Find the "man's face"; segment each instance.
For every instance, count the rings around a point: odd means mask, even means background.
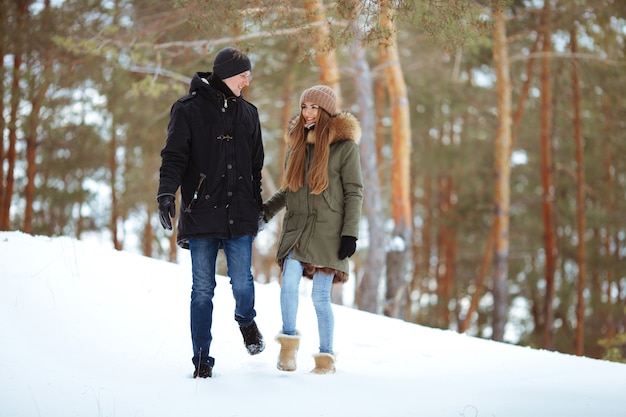
[[[242,90],[250,84],[251,71],[247,71],[236,75],[222,80],[238,98],[241,94]]]

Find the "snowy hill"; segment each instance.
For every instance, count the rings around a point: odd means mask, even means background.
[[[272,340],[280,328],[279,288],[277,284],[257,285],[257,322],[267,341],[266,351],[254,357],[247,355],[233,315],[234,304],[227,278],[220,277],[216,291],[212,353],[216,360],[213,379],[192,379],[188,309],[191,280],[189,268],[66,238],[35,237],[17,232],[0,232],[0,355],[2,362],[0,377],[0,417],[66,417],[70,416],[127,417],[246,416],[254,417],[387,416],[618,417],[626,416],[626,365],[513,346],[469,337],[449,331],[436,330],[335,305],[337,373],[333,375],[310,375],[317,344],[315,315],[304,280],[298,321],[303,336],[296,373],[279,372],[275,366],[279,345]]]

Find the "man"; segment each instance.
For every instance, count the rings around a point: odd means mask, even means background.
[[[211,378],[215,359],[210,356],[211,333],[217,252],[221,247],[224,251],[235,303],[235,319],[239,325],[248,353],[254,355],[263,351],[265,344],[256,324],[254,281],[251,272],[252,240],[257,233],[262,206],[261,191],[261,171],[264,160],[264,152],[257,108],[242,97],[242,90],[250,83],[251,65],[249,58],[235,48],[228,47],[219,51],[215,57],[212,72],[198,72],[193,77],[188,94],[174,103],[171,109],[166,144],[161,153],[160,183],[157,196],[161,225],[168,230],[172,229],[171,218],[175,216],[175,195],[179,185],[181,189],[181,203],[177,239],[178,246],[190,250],[192,265],[192,285],[190,309],[190,319],[193,351],[194,377]]]

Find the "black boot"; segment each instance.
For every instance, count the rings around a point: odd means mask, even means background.
[[[195,369],[193,374],[193,378],[208,378],[212,377],[212,368],[210,365],[206,364],[199,364]]]
[[[240,330],[243,336],[245,346],[247,350],[250,355],[255,355],[262,352],[265,348],[265,344],[262,336],[258,329],[256,324],[253,320],[252,323],[244,327],[240,327]]]
[[[214,358],[209,356],[208,358],[204,357],[197,361],[194,358],[195,367],[193,375],[193,378],[212,378],[212,369],[215,362]]]

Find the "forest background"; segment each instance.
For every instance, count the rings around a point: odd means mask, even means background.
[[[282,138],[289,119],[298,113],[299,92],[316,83],[328,84],[338,93],[341,108],[358,116],[362,124],[361,155],[365,183],[363,229],[353,261],[352,285],[335,287],[334,302],[404,320],[506,342],[619,361],[626,357],[626,103],[626,4],[620,0],[374,0],[370,1],[180,0],[173,2],[154,0],[4,0],[0,6],[0,133],[0,229],[44,235],[103,236],[116,248],[176,262],[187,254],[177,251],[174,234],[160,228],[155,198],[160,160],[171,104],[186,93],[191,76],[197,71],[210,71],[214,53],[228,44],[242,49],[251,57],[253,80],[243,95],[259,108],[266,153],[263,183],[265,199],[280,187],[285,146]],[[255,241],[254,272],[257,282],[279,279],[273,251],[281,221],[273,221]]]

